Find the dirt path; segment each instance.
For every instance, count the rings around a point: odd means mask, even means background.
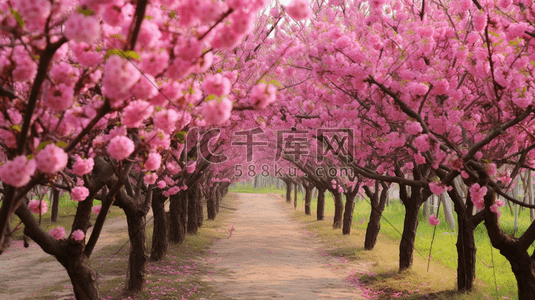
[[[57,260],[44,252],[33,240],[28,248],[24,248],[22,241],[13,241],[11,247],[0,256],[0,299],[7,300],[23,299],[34,296],[39,289],[53,287],[58,290],[55,293],[58,299],[73,299],[72,287],[67,272]],[[127,224],[125,218],[107,219],[95,248],[97,256],[99,248],[112,244],[125,237],[116,232],[126,232]],[[90,235],[91,230],[89,230],[87,235]]]
[[[332,257],[326,256],[320,251],[321,245],[315,244],[303,234],[302,225],[292,220],[281,204],[284,200],[278,196],[257,194],[239,194],[237,213],[227,222],[235,228],[230,238],[221,240],[214,245],[212,261],[216,267],[217,272],[205,280],[214,283],[221,295],[211,295],[208,299],[222,298],[241,299],[269,299],[273,298],[296,299],[364,299],[357,290],[349,288],[343,280],[353,271],[365,272],[368,266],[360,263],[351,264]]]

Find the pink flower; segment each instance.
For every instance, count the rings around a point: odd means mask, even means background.
[[[485,28],[487,24],[487,14],[481,10],[479,11],[477,11],[472,14],[472,22],[476,31],[482,32]]]
[[[485,172],[490,176],[496,175],[497,171],[497,169],[496,165],[497,164],[491,163],[485,165]]]
[[[37,154],[35,158],[37,163],[37,169],[42,172],[52,174],[57,172],[65,168],[67,164],[68,160],[68,156],[63,149],[64,148],[59,147],[54,144],[49,144]]]
[[[148,156],[148,157],[144,164],[144,169],[149,171],[153,171],[158,169],[160,167],[161,161],[161,155],[158,153],[150,153]]]
[[[258,85],[254,86],[251,92],[251,97],[250,101],[253,106],[258,109],[262,109],[266,108],[270,104],[275,102],[277,90],[275,86],[271,85],[267,85],[266,83],[259,83]]]
[[[229,94],[231,89],[231,85],[230,80],[218,73],[214,75],[207,75],[205,80],[202,86],[205,93],[209,95],[214,95],[217,97],[221,97]]]
[[[445,186],[440,182],[433,182],[429,184],[430,190],[436,195],[441,195],[445,190]]]
[[[27,161],[27,158],[24,156],[16,156],[12,161],[8,161],[0,167],[0,181],[6,184],[16,187],[21,187],[26,185],[30,181],[31,177],[35,172],[36,168],[36,163],[34,159]]]
[[[117,136],[112,138],[109,143],[107,148],[107,152],[108,152],[110,156],[119,161],[124,159],[128,157],[135,149],[134,142],[127,137],[123,136]]]
[[[423,131],[423,130],[420,123],[415,121],[407,121],[405,125],[405,128],[408,133],[413,135],[417,135],[419,133]]]
[[[523,22],[519,23],[512,23],[508,26],[507,31],[507,38],[508,40],[512,40],[518,37],[522,37],[522,36],[527,29],[527,24]]]
[[[75,241],[80,241],[84,239],[85,235],[85,234],[82,230],[79,229],[75,231],[71,234],[71,236]]]
[[[123,110],[122,123],[128,128],[135,128],[140,127],[143,123],[143,121],[151,116],[155,108],[149,103],[145,101],[140,100],[136,100],[129,103],[127,107]]]
[[[103,60],[103,54],[97,51],[92,50],[91,46],[85,43],[71,43],[71,49],[74,56],[77,61],[81,66],[86,67],[95,67],[99,65]]]
[[[168,191],[168,194],[171,195],[173,195],[177,193],[181,190],[181,188],[177,186],[173,186],[175,187],[171,187]]]
[[[144,176],[144,180],[145,184],[150,185],[150,184],[154,184],[158,178],[157,174],[155,173],[149,173]]]
[[[51,228],[49,232],[49,233],[54,239],[59,240],[64,238],[65,236],[65,230],[62,226],[58,226],[54,228]]]
[[[61,83],[51,88],[47,92],[46,97],[44,102],[47,107],[53,110],[58,111],[63,111],[69,108],[73,103],[73,99],[74,91],[73,87],[67,85],[63,83]]]
[[[425,152],[429,150],[430,150],[431,145],[430,144],[429,137],[427,134],[423,134],[414,139],[414,145],[418,150],[420,152]]]
[[[82,159],[81,157],[77,155],[75,159],[77,159],[76,160],[73,166],[73,171],[76,175],[81,176],[87,174],[91,172],[94,166],[94,162],[93,158]]]
[[[214,99],[203,103],[202,108],[202,113],[207,124],[220,125],[226,122],[230,117],[233,105],[231,101],[227,98],[224,98],[220,100]]]
[[[441,223],[440,222],[440,221],[435,214],[429,216],[428,221],[430,225],[435,226]]]
[[[81,14],[77,13],[72,13],[64,24],[65,27],[64,32],[65,37],[76,42],[84,42],[88,44],[91,44],[97,40],[100,36],[100,28],[99,21],[96,17],[92,16],[85,16]]]
[[[193,173],[195,170],[196,166],[196,162],[192,164],[190,164],[190,165],[186,167],[187,171],[187,173]]]
[[[92,209],[93,213],[94,213],[98,215],[100,213],[101,209],[102,206],[100,205],[95,205],[95,207],[94,205]]]
[[[474,183],[469,189],[471,200],[476,208],[480,210],[484,208],[484,197],[487,192],[487,188],[485,186],[481,187],[478,183]]]
[[[161,130],[166,133],[171,134],[176,128],[176,124],[178,120],[179,116],[176,110],[172,109],[168,109],[166,110],[162,110],[154,114],[153,120],[154,122],[154,127]]]
[[[89,191],[86,187],[80,186],[79,187],[75,187],[71,190],[70,195],[71,195],[71,199],[76,202],[85,200],[88,195],[89,195]]]
[[[497,214],[497,217],[500,218],[501,214],[501,210],[500,212],[499,207],[497,203],[496,203],[492,205],[491,204],[490,209],[491,211]]]
[[[309,2],[306,0],[294,0],[286,7],[286,11],[294,20],[299,21],[308,18],[312,16],[312,10],[309,6]]]
[[[417,164],[425,164],[426,160],[424,156],[420,153],[422,152],[417,152],[419,153],[414,154],[414,158]]]
[[[166,187],[167,185],[165,181],[163,180],[158,181],[158,185],[157,183],[159,189],[162,189]]]
[[[31,200],[28,204],[28,207],[31,212],[37,214],[45,214],[47,211],[48,205],[49,204],[45,201],[34,199],[35,200]]]
[[[130,96],[132,92],[131,89],[140,78],[140,73],[135,66],[126,59],[116,55],[112,55],[107,60],[104,66],[104,76],[102,82],[103,95],[111,98],[113,107],[117,107],[121,105],[123,100]]]

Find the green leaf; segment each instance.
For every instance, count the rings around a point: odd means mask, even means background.
[[[176,15],[176,11],[174,10],[172,11],[171,12],[169,16],[171,19],[174,19]]]
[[[79,7],[78,10],[79,13],[85,16],[90,16],[95,14],[93,10],[89,9],[83,9]]]
[[[51,143],[52,142],[48,141],[46,142],[41,142],[38,146],[36,150],[37,153],[42,150],[45,146]]]
[[[60,141],[56,143],[56,146],[63,148],[66,148],[68,146],[67,142],[63,141]]]
[[[143,17],[148,20],[152,20],[154,18],[151,16],[146,15],[146,16]]]
[[[11,128],[16,131],[19,131],[20,133],[21,129],[19,125],[11,125]]]
[[[278,81],[274,79],[273,79],[271,80],[270,80],[269,84],[276,86],[279,88],[282,88],[282,84]]]
[[[212,94],[206,97],[206,102],[210,101],[210,100],[218,98],[214,95]]]
[[[21,27],[23,27],[25,23],[24,22],[21,16],[18,12],[11,8],[11,10],[10,8],[11,13],[16,20],[20,26]]]
[[[178,141],[182,143],[184,141],[185,141],[186,132],[185,131],[181,131],[176,133],[176,138],[177,136]]]
[[[119,49],[109,49],[105,55],[105,59],[106,59],[110,56],[114,55],[118,55],[124,58],[131,59],[135,59],[139,61],[141,61],[141,59],[140,55],[136,52],[131,50],[127,51],[123,51]]]

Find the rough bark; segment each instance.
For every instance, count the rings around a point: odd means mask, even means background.
[[[187,208],[188,200],[187,191],[181,191],[176,194],[171,196],[170,203],[170,207],[168,216],[169,224],[169,242],[172,244],[179,244],[183,242],[185,238],[185,233],[187,218]]]
[[[188,192],[188,208],[187,213],[188,211],[187,228],[187,233],[192,234],[196,234],[198,229],[198,202],[200,202],[200,199],[198,199],[198,195],[195,187],[191,187],[187,190]]]
[[[162,190],[158,189],[153,192],[152,206],[154,222],[152,242],[150,257],[150,261],[159,261],[163,259],[166,255],[169,245],[167,219],[166,221],[165,203],[168,198],[162,195]]]
[[[408,201],[405,205],[406,213],[405,211],[404,226],[400,246],[400,252],[399,271],[403,271],[408,269],[412,266],[413,258],[414,244],[418,222],[418,214],[421,204],[416,201]]]
[[[55,188],[52,188],[51,195],[52,193],[52,201],[51,218],[51,222],[57,222],[58,213],[59,209],[60,194],[60,190]]]
[[[472,216],[472,204],[468,207],[464,204],[457,190],[454,189],[448,192],[448,193],[454,204],[454,208],[457,214],[458,220],[458,232],[456,248],[458,253],[457,282],[457,287],[460,292],[464,292],[472,290],[475,278],[476,266],[476,254],[477,250],[475,245],[474,232],[475,228],[479,222],[475,216]],[[467,203],[471,203],[469,200]]]
[[[215,202],[216,214],[220,213],[219,212],[221,199],[222,197],[223,191],[220,187],[216,188],[215,198]]]
[[[489,188],[484,198],[485,204],[484,217],[485,221],[484,223],[493,247],[499,250],[502,255],[508,260],[517,281],[518,295],[519,300],[535,300],[535,252],[530,256],[527,251],[530,246],[535,240],[535,222],[532,222],[530,226],[523,235],[519,238],[512,237],[504,233],[501,229],[498,220],[497,214],[491,211],[490,207],[495,204],[495,193]]]
[[[343,204],[342,193],[334,192],[333,193],[335,207],[335,211],[333,223],[333,229],[339,229],[342,227],[343,213],[344,208]]]
[[[146,213],[140,210],[129,212],[125,210],[128,226],[128,230],[130,241],[130,249],[128,265],[126,276],[125,291],[138,292],[142,291],[145,282],[146,264],[148,257],[146,243],[146,232],[145,228],[146,220]]]
[[[84,242],[77,242],[72,239],[56,240],[44,231],[27,207],[24,201],[17,209],[15,213],[22,220],[25,225],[24,234],[28,236],[40,246],[44,252],[54,256],[64,267],[67,271],[72,284],[76,299],[81,300],[89,300],[100,299],[99,291],[98,289],[96,272],[91,267],[90,261],[84,250]]]
[[[197,224],[197,226],[198,228],[203,227],[202,226],[204,222],[204,211],[202,197],[202,192],[199,186],[198,185],[195,192],[197,196],[196,206]]]
[[[56,256],[59,262],[64,266],[67,271],[72,283],[76,300],[91,300],[100,299],[100,297],[97,282],[97,274],[91,267],[90,261],[83,251],[83,244],[72,241],[67,241],[65,247],[64,255]]]
[[[324,220],[325,199],[325,193],[326,189],[321,187],[316,187],[318,191],[317,206],[317,221]]]
[[[380,231],[380,222],[388,197],[388,189],[383,188],[379,196],[378,185],[376,183],[376,190],[372,192],[369,188],[365,186],[364,188],[367,195],[370,199],[371,206],[371,210],[369,220],[367,227],[365,238],[364,245],[365,250],[372,250],[376,243],[378,235]]]
[[[305,214],[307,215],[311,215],[311,202],[313,186],[312,184],[307,184],[309,185],[304,185],[305,191]]]
[[[207,216],[209,220],[215,220],[216,214],[217,216],[216,205],[216,193],[217,187],[212,187],[208,190],[206,202],[207,206]]]
[[[400,245],[400,251],[399,270],[400,272],[408,269],[412,266],[413,258],[414,244],[418,222],[418,213],[422,204],[431,194],[430,190],[417,187],[412,187],[410,197],[407,192],[407,186],[403,185],[400,185],[400,198],[405,208],[404,228],[403,229]]]
[[[298,191],[299,186],[298,183],[295,183],[294,194],[294,209],[297,209]]]
[[[343,220],[343,224],[342,231],[343,235],[348,235],[350,234],[353,217],[353,216],[356,194],[355,192],[345,193],[346,198],[345,209],[344,208]]]
[[[286,190],[286,199],[287,203],[291,203],[292,183],[291,181],[287,180],[285,181],[287,189]]]

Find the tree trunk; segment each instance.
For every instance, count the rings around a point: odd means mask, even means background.
[[[221,199],[222,199],[223,192],[222,188],[217,187],[215,191],[215,200],[216,216],[219,212]]]
[[[176,194],[171,196],[170,203],[169,218],[169,242],[173,244],[180,244],[184,241],[185,237],[185,232],[187,217],[187,208],[188,200],[187,191],[181,191]]]
[[[146,244],[146,232],[145,228],[146,220],[146,214],[139,210],[132,212],[126,212],[129,210],[125,210],[128,226],[128,230],[130,241],[130,251],[128,263],[128,268],[126,276],[125,291],[139,292],[143,290],[143,286],[145,282],[146,264],[148,258]]]
[[[345,194],[346,198],[345,211],[344,210],[343,220],[343,224],[342,231],[343,235],[347,235],[350,234],[353,216],[355,202],[356,194],[356,193],[351,192],[353,193],[347,193]]]
[[[204,220],[204,212],[202,200],[202,193],[200,187],[197,186],[195,193],[197,198],[196,205],[197,222],[197,226],[198,228],[202,227]]]
[[[519,238],[513,237],[504,233],[500,227],[497,214],[491,211],[490,207],[495,204],[495,200],[496,195],[492,189],[489,189],[484,197],[485,204],[484,217],[485,221],[484,224],[486,228],[493,247],[499,250],[502,255],[508,260],[517,281],[518,295],[519,300],[535,300],[535,253],[530,256],[527,251],[535,239],[535,223],[531,224],[523,235]]]
[[[317,187],[318,192],[317,205],[317,221],[324,220],[324,216],[325,200],[325,193],[326,189],[325,188]]]
[[[97,283],[97,274],[91,267],[89,258],[83,253],[83,247],[85,246],[80,243],[69,241],[67,241],[68,245],[66,245],[66,256],[55,256],[58,260],[66,269],[70,278],[75,296],[76,300],[91,300],[100,299],[99,291]]]
[[[415,199],[411,199],[408,201],[404,202],[405,209],[406,209],[404,221],[404,226],[401,240],[400,245],[400,253],[399,270],[400,272],[408,269],[411,267],[413,260],[414,243],[417,229],[418,225],[418,213],[422,202],[412,201]],[[415,192],[413,190],[413,195]],[[412,189],[415,190],[416,188]]]
[[[192,234],[196,234],[198,229],[198,218],[197,213],[198,215],[197,203],[201,200],[197,198],[196,187],[191,187],[187,190],[188,192],[188,208],[187,213],[188,211],[187,228],[187,233]]]
[[[287,203],[291,203],[292,184],[292,182],[288,180],[289,181],[285,181],[287,187],[286,192],[286,199]]]
[[[169,246],[169,242],[167,228],[168,227],[166,217],[165,207],[166,197],[162,195],[162,191],[158,189],[153,192],[152,206],[154,222],[152,244],[150,258],[151,261],[160,261],[166,256],[167,250]]]
[[[311,215],[311,202],[313,185],[309,184],[311,185],[305,185],[305,214],[307,215]]]
[[[463,216],[464,217],[458,217],[458,223],[459,227],[458,234],[458,238],[456,246],[458,254],[457,281],[457,287],[460,292],[464,292],[472,290],[475,277],[476,267],[476,252],[477,250],[475,245],[474,232],[475,229],[470,220]]]
[[[376,189],[373,193],[368,187],[364,187],[366,193],[370,199],[371,209],[370,216],[367,228],[365,237],[364,246],[365,250],[372,250],[376,243],[378,234],[381,228],[380,223],[384,209],[388,199],[389,191],[390,190],[383,188],[379,196],[378,188],[379,184],[376,184]]]
[[[340,229],[342,226],[342,221],[343,211],[344,209],[343,204],[342,193],[334,192],[336,193],[332,193],[334,197],[335,211],[335,213],[333,223],[333,229]]]
[[[211,187],[208,191],[207,200],[206,198],[207,208],[207,216],[209,220],[215,220],[216,214],[217,216],[216,205],[216,199],[215,201],[216,195],[216,187]]]
[[[57,222],[58,213],[59,209],[60,194],[60,190],[55,188],[52,188],[52,203],[51,218],[51,222]]]
[[[294,192],[294,209],[297,209],[298,192],[298,190],[299,184],[298,186],[297,182],[295,185]]]

